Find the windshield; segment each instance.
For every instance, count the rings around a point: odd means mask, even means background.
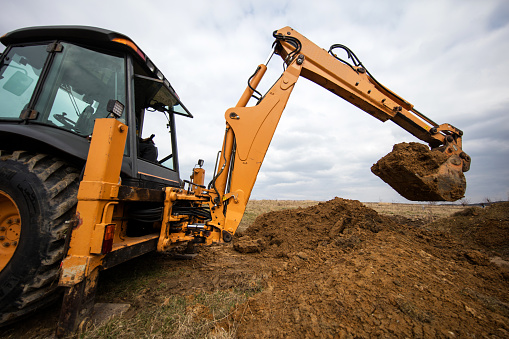
[[[35,109],[39,113],[36,121],[57,126],[84,136],[91,135],[95,119],[107,117],[108,113],[106,109],[109,99],[115,99],[125,104],[125,65],[124,58],[105,54],[67,43],[62,43],[63,51],[56,54]]]
[[[40,45],[36,46],[12,47],[3,59],[0,65],[0,118],[15,119],[19,119],[23,109],[27,108],[29,102],[42,69],[47,56],[46,45]]]
[[[136,74],[135,77],[135,82],[137,102],[145,108],[151,107],[157,110],[171,112],[182,115],[193,117],[182,105],[174,93],[173,93],[165,86],[163,81],[159,79],[148,77]]]

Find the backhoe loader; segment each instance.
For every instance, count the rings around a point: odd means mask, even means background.
[[[274,44],[267,62],[258,66],[236,106],[225,112],[226,128],[211,182],[206,187],[203,161],[198,161],[188,181],[180,176],[175,128],[176,116],[192,117],[169,81],[142,50],[128,36],[104,29],[80,26],[49,26],[19,29],[3,35],[0,40],[6,47],[0,58],[0,324],[7,324],[64,296],[56,335],[63,336],[74,333],[90,315],[100,271],[151,251],[167,251],[183,244],[210,244],[231,241],[241,220],[259,171],[283,110],[299,77],[305,77],[344,99],[383,122],[390,120],[429,145],[433,151],[444,154],[446,161],[427,178],[409,171],[401,178],[402,168],[384,168],[383,180],[398,189],[411,182],[414,187],[412,200],[456,200],[462,197],[466,186],[463,173],[469,169],[470,157],[462,151],[462,131],[449,124],[437,124],[419,112],[409,103],[379,83],[346,45],[332,45],[329,51],[320,48],[289,26],[273,32]],[[283,59],[284,73],[264,95],[257,88],[274,53]],[[170,136],[166,142],[158,141],[158,149],[153,142],[153,134]],[[349,58],[343,61],[336,53],[339,49],[346,51]],[[247,106],[253,96],[256,104]],[[451,187],[455,187],[455,195],[450,195]]]

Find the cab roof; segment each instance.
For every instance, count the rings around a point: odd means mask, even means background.
[[[101,28],[89,26],[35,26],[14,30],[0,37],[0,42],[6,46],[16,44],[31,43],[44,41],[61,40],[95,46],[104,48],[107,50],[117,50],[126,51],[140,59],[150,72],[158,79],[172,92],[178,97],[175,91],[169,82],[143,51],[126,35],[113,31]],[[181,104],[186,113],[177,113],[189,117],[193,117],[192,114]]]
[[[10,45],[55,40],[62,40],[76,43],[89,44],[111,50],[126,50],[139,57],[145,62],[149,59],[140,48],[126,35],[113,31],[101,28],[89,26],[36,26],[18,29],[10,32],[0,37],[0,42],[6,46]]]
[[[0,38],[0,42],[7,46],[13,44],[43,41],[59,39],[77,42],[99,44],[114,46],[114,39],[125,39],[133,42],[129,37],[120,33],[113,31],[96,27],[88,26],[37,26],[18,29],[10,32],[4,35]]]

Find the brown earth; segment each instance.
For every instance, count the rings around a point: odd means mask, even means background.
[[[371,167],[371,171],[394,189],[405,198],[414,201],[455,201],[463,197],[466,189],[466,180],[461,170],[461,166],[455,167],[450,163],[461,165],[461,159],[456,155],[450,157],[442,152],[437,150],[431,150],[425,145],[415,142],[405,143],[406,142],[393,145],[393,150],[381,159]]]
[[[235,246],[239,251],[252,252],[251,256],[271,267],[271,274],[264,291],[252,297],[247,303],[246,310],[236,314],[239,337],[331,337],[348,338],[395,337],[509,337],[509,271],[490,262],[489,256],[495,254],[507,260],[509,237],[509,203],[491,206],[485,210],[477,209],[445,219],[421,228],[399,224],[354,201],[336,199],[310,208],[268,213],[256,219],[255,223],[236,240]],[[260,246],[256,252],[252,250],[255,242]]]
[[[220,337],[225,338],[373,338],[407,337],[424,338],[508,338],[509,331],[509,203],[499,203],[486,208],[471,208],[431,223],[425,223],[399,216],[384,216],[356,201],[336,199],[310,207],[276,211],[259,216],[251,226],[234,238],[233,244],[202,248],[193,260],[175,261],[172,256],[152,254],[106,271],[101,276],[97,302],[127,302],[132,306],[119,320],[85,334],[85,338],[119,337],[184,338]],[[35,316],[22,324],[0,331],[0,337],[47,338],[54,330],[58,310],[54,309]],[[217,302],[210,302],[215,298],[227,307],[219,310]],[[170,309],[178,310],[170,316],[165,312]]]

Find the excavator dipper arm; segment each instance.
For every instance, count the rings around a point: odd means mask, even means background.
[[[456,144],[461,148],[461,141],[462,131],[448,124],[439,125],[416,110],[413,105],[400,97],[381,84],[373,77],[349,49],[342,45],[333,45],[328,52],[320,48],[302,35],[289,27],[286,27],[273,33],[279,46],[278,52],[287,64],[302,55],[304,61],[301,75],[332,92],[383,122],[390,120],[420,139],[426,142],[432,147],[437,147],[446,143],[446,138],[449,134],[454,137]],[[334,51],[337,47],[345,49],[354,60],[353,65],[347,63],[335,55]]]
[[[384,174],[379,176],[401,194],[411,200],[456,200],[463,196],[465,184],[463,172],[469,170],[470,158],[461,149],[463,132],[449,124],[437,124],[419,112],[409,103],[376,81],[359,61],[351,65],[341,60],[333,53],[335,48],[345,47],[341,45],[332,45],[330,53],[316,45],[290,27],[286,27],[274,32],[275,41],[274,49],[284,60],[287,67],[282,75],[269,91],[253,107],[245,107],[256,88],[266,69],[266,65],[260,65],[248,85],[237,106],[228,110],[225,115],[226,123],[226,131],[217,172],[209,186],[215,204],[211,207],[213,218],[212,223],[224,222],[222,226],[223,236],[229,239],[236,229],[241,219],[261,165],[280,118],[295,84],[301,75],[344,99],[383,122],[390,120],[439,151],[447,155],[449,160],[431,176],[424,178],[412,172],[394,168],[384,168]],[[406,184],[413,186],[413,195],[404,193]],[[460,188],[454,197],[448,194],[452,187]]]

